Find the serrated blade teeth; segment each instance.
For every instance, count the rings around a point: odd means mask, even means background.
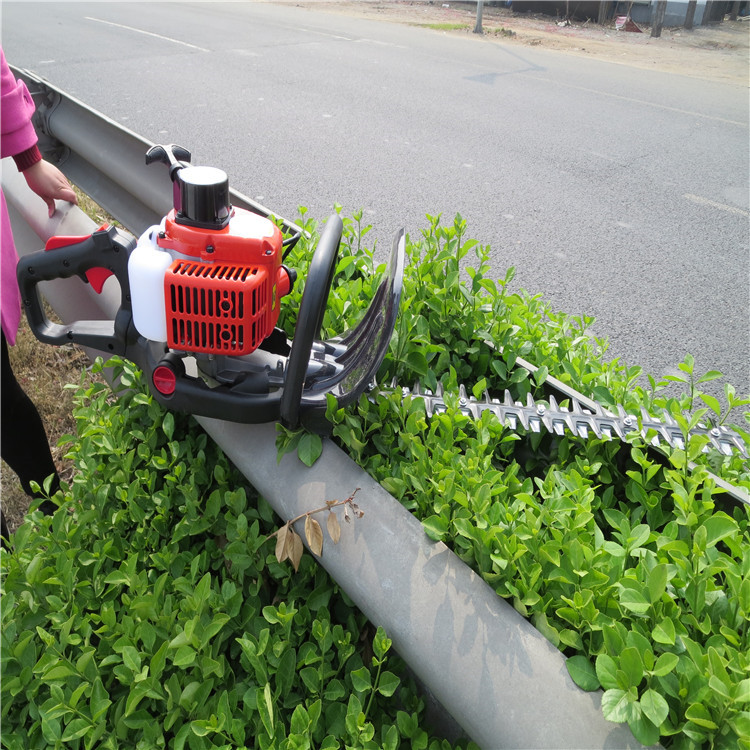
[[[504,390],[502,400],[494,398],[485,390],[481,401],[470,395],[465,385],[461,384],[458,389],[459,408],[464,414],[478,420],[486,410],[492,412],[503,425],[512,431],[524,430],[539,433],[543,427],[549,432],[561,436],[568,433],[585,440],[592,434],[599,438],[627,440],[632,433],[639,433],[643,439],[653,446],[667,445],[681,450],[685,450],[685,438],[679,424],[669,412],[661,412],[657,418],[641,407],[639,416],[628,414],[621,403],[611,410],[598,405],[590,408],[574,397],[568,397],[570,407],[561,406],[554,396],[549,396],[549,406],[542,402],[536,403],[530,393],[524,400],[516,402],[508,389]],[[690,434],[706,435],[707,440],[703,450],[708,451],[711,446],[727,457],[739,453],[747,459],[748,451],[742,436],[726,427],[700,422]],[[393,390],[400,391],[402,398],[419,398],[423,400],[427,417],[447,412],[443,385],[438,382],[435,396],[418,381],[412,389],[399,387],[394,379]]]

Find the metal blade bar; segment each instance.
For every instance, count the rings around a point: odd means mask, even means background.
[[[509,391],[505,390],[503,400],[491,398],[488,392],[481,401],[470,395],[462,384],[457,395],[460,411],[473,419],[479,419],[486,410],[496,415],[499,421],[514,431],[522,428],[527,431],[540,432],[542,428],[558,436],[567,433],[584,439],[592,435],[598,438],[625,440],[628,435],[639,434],[650,445],[657,447],[664,445],[684,450],[685,440],[681,428],[671,415],[664,413],[660,419],[642,410],[640,424],[637,416],[629,414],[619,405],[617,415],[598,405],[594,410],[571,397],[569,407],[560,406],[554,397],[550,395],[549,404],[534,401],[530,393],[525,404],[514,400]],[[726,427],[700,423],[691,431],[691,435],[702,435],[709,438],[703,450],[707,453],[712,447],[727,457],[736,452],[746,458],[750,457],[744,440],[738,433]],[[442,385],[434,393],[418,384],[412,389],[401,387],[402,397],[422,398],[428,417],[447,411]],[[398,387],[394,382],[393,391]]]

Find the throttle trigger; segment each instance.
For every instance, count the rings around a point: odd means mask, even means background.
[[[92,267],[83,273],[83,280],[91,285],[94,290],[99,294],[101,294],[104,283],[109,276],[113,275],[112,271],[108,269],[100,267]],[[72,246],[87,240],[91,235],[83,236],[53,236],[48,239],[45,245],[45,251],[50,251]],[[109,224],[103,223],[96,232],[106,232],[109,228]]]
[[[97,293],[101,294],[104,283],[109,276],[115,275],[111,270],[100,267],[94,267],[85,272],[85,276],[86,280]]]

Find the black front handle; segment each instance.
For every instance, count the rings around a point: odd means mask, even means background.
[[[33,334],[41,341],[55,345],[74,343],[110,354],[124,354],[128,343],[128,332],[131,327],[132,315],[127,267],[130,254],[135,247],[136,241],[123,235],[114,227],[105,227],[83,239],[73,240],[70,245],[59,246],[51,250],[37,252],[23,257],[17,265],[17,276],[23,306]],[[68,278],[76,275],[85,280],[86,272],[93,269],[103,269],[114,274],[119,283],[121,291],[120,305],[115,320],[97,320],[79,321],[61,325],[50,321],[44,311],[38,288],[39,282]]]
[[[329,293],[333,278],[343,229],[343,222],[338,214],[332,214],[322,232],[308,271],[299,311],[280,404],[280,418],[287,427],[294,428],[299,425],[302,395],[314,340],[319,339],[321,331]]]

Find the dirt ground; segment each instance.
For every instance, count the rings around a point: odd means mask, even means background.
[[[651,38],[649,26],[641,26],[643,33],[616,30],[614,19],[601,26],[593,22],[565,22],[561,19],[540,14],[516,13],[507,8],[485,5],[483,11],[482,35],[472,33],[476,24],[476,3],[432,0],[266,0],[307,9],[311,12],[337,13],[425,27],[436,33],[464,35],[476,39],[478,43],[498,43],[541,47],[636,67],[677,73],[694,77],[746,86],[750,85],[750,19],[733,21],[726,20],[720,24],[694,27],[690,32],[680,27],[664,28],[659,38]]]

